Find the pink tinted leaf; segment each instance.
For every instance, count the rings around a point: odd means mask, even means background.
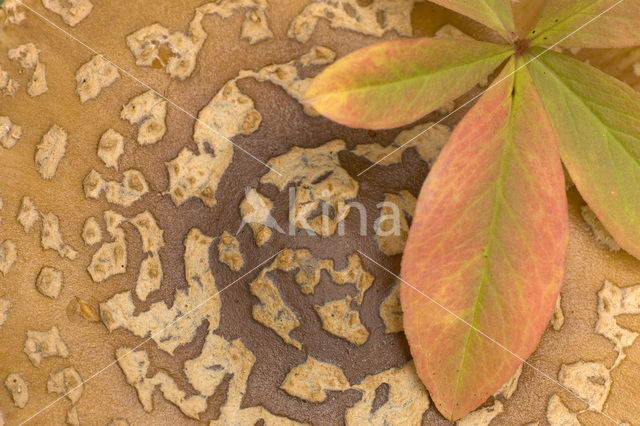
[[[431,38],[422,38],[382,42],[357,51],[341,59],[326,69],[315,79],[305,94],[305,102],[311,105],[321,114],[339,123],[352,127],[379,129],[398,127],[415,121],[468,91],[514,52],[511,47],[475,41]]]
[[[622,82],[584,63],[553,52],[548,52],[529,64],[535,83],[542,96],[557,138],[562,159],[579,192],[620,246],[635,257],[640,259],[640,165],[640,94]],[[537,48],[533,52],[538,55],[543,49]]]
[[[554,135],[537,91],[526,68],[509,77],[514,68],[513,58],[499,78],[508,76],[506,80],[486,93],[458,125],[430,173],[422,189],[402,261],[402,306],[404,314],[404,326],[419,375],[440,412],[449,419],[459,419],[476,408],[501,387],[535,348],[552,315],[563,277],[565,253],[568,240],[568,215],[563,173]]]
[[[533,45],[552,45],[559,42],[561,46],[567,47],[604,48],[627,47],[640,45],[640,1],[634,0],[555,0],[547,2],[539,21],[529,35],[533,40]]]
[[[504,38],[509,41],[514,41],[516,36],[515,26],[511,4],[511,0],[430,0],[434,3],[455,11],[487,26],[495,30]]]

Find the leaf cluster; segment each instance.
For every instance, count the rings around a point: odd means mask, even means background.
[[[510,0],[431,0],[490,27],[505,40],[501,45],[468,39],[419,38],[382,42],[352,53],[335,63],[318,76],[305,95],[306,101],[324,116],[348,126],[373,129],[392,128],[409,124],[469,91],[500,66],[500,74],[458,125],[423,185],[402,262],[402,302],[405,330],[419,375],[441,413],[452,420],[461,418],[494,394],[536,347],[552,315],[562,282],[569,229],[563,163],[581,195],[618,244],[630,254],[640,259],[640,95],[629,86],[592,67],[550,48],[614,48],[640,45],[640,2],[633,0],[548,0],[537,23],[524,40],[517,37]]]

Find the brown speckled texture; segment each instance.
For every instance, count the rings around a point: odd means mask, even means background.
[[[110,208],[129,218],[148,208],[164,231],[165,246],[159,252],[164,272],[162,287],[143,302],[134,298],[138,311],[146,311],[153,302],[173,303],[176,289],[186,288],[183,238],[194,226],[213,238],[228,230],[233,235],[242,223],[237,209],[248,187],[255,187],[275,202],[274,216],[280,224],[287,224],[287,192],[258,182],[268,169],[237,149],[216,193],[218,205],[210,209],[195,197],[177,208],[167,194],[168,177],[164,163],[174,158],[185,147],[196,148],[192,138],[194,120],[171,104],[167,107],[167,134],[155,145],[140,148],[135,141],[138,128],[118,118],[123,105],[148,89],[125,74],[96,98],[81,105],[76,94],[74,75],[94,54],[29,12],[24,24],[0,27],[0,66],[21,82],[21,91],[13,98],[0,96],[0,113],[23,127],[23,136],[12,150],[0,149],[0,195],[5,203],[0,213],[0,240],[9,239],[17,243],[19,258],[8,276],[0,276],[0,297],[8,297],[13,305],[0,332],[0,383],[11,373],[20,373],[29,384],[30,399],[25,409],[15,408],[8,392],[0,389],[0,407],[9,425],[20,423],[56,399],[45,390],[48,374],[73,365],[84,380],[99,372],[86,386],[76,407],[81,424],[103,425],[120,416],[137,425],[203,424],[216,418],[227,397],[228,377],[208,400],[208,407],[198,421],[186,418],[179,409],[155,392],[153,412],[145,413],[132,386],[128,385],[118,365],[112,365],[117,347],[134,347],[144,341],[123,329],[109,333],[101,322],[91,322],[67,314],[67,307],[77,297],[95,304],[134,287],[140,262],[145,256],[133,225],[125,224],[128,253],[128,271],[97,285],[85,270],[98,246],[87,247],[80,238],[86,217],[96,216],[104,232],[103,211]],[[247,287],[259,270],[238,279],[283,248],[310,248],[316,258],[335,258],[337,270],[346,266],[346,256],[359,249],[397,273],[401,256],[388,257],[379,252],[372,228],[385,193],[407,190],[416,197],[429,168],[411,148],[404,153],[402,164],[374,168],[359,178],[358,199],[366,206],[369,237],[358,236],[359,214],[353,210],[346,219],[347,234],[322,240],[299,231],[295,237],[277,234],[259,250],[248,227],[237,235],[246,266],[237,273],[217,261],[217,249],[211,248],[209,257],[218,290],[238,281],[222,294],[221,322],[216,333],[229,340],[239,338],[256,358],[242,407],[264,406],[271,413],[319,425],[343,424],[345,410],[361,399],[359,391],[331,392],[323,403],[304,402],[279,388],[289,371],[310,356],[339,366],[352,386],[368,375],[403,366],[411,357],[402,333],[388,334],[377,310],[395,283],[394,277],[364,258],[362,266],[376,278],[360,309],[360,318],[371,334],[366,344],[358,347],[325,332],[313,306],[355,294],[353,286],[335,286],[325,272],[313,295],[302,295],[292,273],[270,272],[288,306],[298,315],[301,325],[290,334],[304,345],[302,351],[284,343],[274,332],[253,320],[251,310],[256,301]],[[209,37],[200,53],[193,76],[179,83],[161,70],[137,67],[124,38],[141,27],[159,22],[173,30],[184,30],[201,0],[158,1],[138,0],[105,3],[95,0],[93,13],[72,29],[34,0],[27,4],[196,116],[216,92],[242,69],[257,69],[273,63],[284,63],[305,53],[313,44],[328,46],[340,56],[377,40],[320,23],[311,41],[305,45],[285,37],[290,22],[309,1],[268,0],[267,16],[275,38],[253,45],[239,40],[242,12],[227,19],[208,17],[203,22]],[[549,328],[529,362],[555,380],[562,365],[582,360],[612,364],[616,355],[610,342],[595,332],[597,294],[606,279],[622,287],[640,283],[640,263],[624,253],[615,254],[596,244],[579,211],[583,203],[575,189],[569,191],[571,233],[562,303],[566,322],[559,332]],[[349,129],[303,113],[301,106],[277,86],[248,79],[238,82],[240,90],[253,99],[264,120],[255,134],[235,137],[233,141],[263,161],[285,153],[293,146],[316,147],[336,138],[344,139],[349,150],[362,143],[390,144],[401,129],[377,132]],[[109,127],[125,136],[125,148],[118,170],[140,169],[150,184],[150,193],[127,209],[84,198],[81,181],[93,167],[111,181],[121,175],[103,166],[96,154],[98,140]],[[539,421],[545,425],[548,399],[556,393],[572,411],[582,410],[584,405],[526,365],[517,389],[493,424],[510,425]],[[638,343],[627,349],[628,358],[612,372],[613,385],[604,411],[620,420],[640,425],[640,347]],[[26,235],[15,219],[23,196],[29,195],[39,208],[59,215],[64,238],[80,253],[77,261],[62,261],[55,251],[42,251],[36,231]],[[162,368],[189,394],[196,393],[183,372],[184,361],[200,354],[208,326],[202,323],[194,340],[169,355],[148,341],[136,350],[148,350],[151,365],[149,376]],[[32,99],[23,90],[28,78],[6,55],[6,51],[28,40],[36,44],[47,67],[48,93]],[[415,36],[430,35],[447,22],[478,38],[494,40],[480,25],[428,3],[418,3],[412,16]],[[47,330],[56,324],[71,353],[68,359],[47,358],[39,369],[33,366],[22,351],[27,330]],[[54,123],[69,133],[67,151],[51,181],[42,180],[34,163],[35,146]],[[632,84],[640,84],[631,71],[640,54],[636,48],[622,51],[582,52],[577,55]],[[55,300],[43,297],[34,286],[39,270],[49,264],[65,273],[61,295]],[[63,399],[34,419],[33,424],[63,424],[70,402]],[[370,165],[362,158],[343,150],[339,155],[342,167],[353,177]],[[518,16],[523,23],[534,18],[540,0],[520,0]],[[423,416],[423,425],[449,424],[432,407]],[[589,425],[606,424],[606,419],[595,412],[579,414],[580,421]],[[620,326],[640,332],[640,320],[636,315],[618,318]],[[465,114],[461,110],[443,121],[451,127]],[[374,407],[381,405],[389,391],[380,386]],[[420,122],[436,121],[444,116],[436,112]]]

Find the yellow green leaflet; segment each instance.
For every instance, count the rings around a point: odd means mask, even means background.
[[[546,4],[539,21],[528,36],[534,39],[533,45],[552,45],[559,42],[562,47],[606,48],[625,47],[640,45],[640,0],[549,0]]]
[[[514,41],[516,36],[515,26],[511,4],[511,0],[431,0],[432,2],[452,10],[469,17],[497,31],[505,40]]]
[[[548,52],[529,65],[536,86],[540,92],[558,140],[561,157],[579,192],[620,246],[635,257],[640,258],[640,94],[618,80],[590,66],[554,52]],[[537,47],[532,54],[538,54],[543,50]]]
[[[321,114],[339,123],[352,127],[376,129],[394,128],[411,123],[467,92],[513,53],[513,47],[476,41],[433,38],[399,40],[379,43],[357,51],[341,59],[326,69],[316,78],[305,94],[305,102],[311,105]]]

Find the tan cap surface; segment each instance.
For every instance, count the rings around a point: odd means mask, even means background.
[[[22,135],[11,149],[0,146],[0,247],[8,258],[14,245],[18,258],[0,277],[0,319],[8,300],[7,320],[0,327],[0,382],[16,372],[27,383],[29,399],[23,409],[15,405],[9,388],[0,391],[0,408],[7,424],[62,424],[77,415],[80,424],[103,425],[120,418],[137,425],[201,424],[218,419],[222,424],[343,423],[448,424],[433,407],[413,371],[394,300],[395,277],[375,263],[398,273],[402,240],[378,241],[373,231],[383,200],[395,200],[410,218],[411,205],[444,139],[466,109],[456,112],[403,155],[358,177],[379,149],[418,133],[424,126],[378,132],[343,128],[303,109],[296,99],[306,83],[334,58],[380,39],[432,35],[447,23],[478,39],[495,40],[494,36],[475,23],[433,5],[405,0],[339,0],[340,10],[323,9],[323,1],[244,0],[215,2],[134,0],[107,3],[94,1],[86,16],[89,1],[77,1],[78,10],[66,10],[67,1],[30,1],[22,24],[4,23],[0,35],[0,68],[20,85],[13,97],[0,90],[0,114],[22,129]],[[640,263],[624,252],[612,252],[595,238],[578,193],[569,188],[571,232],[561,307],[515,385],[465,420],[474,424],[576,424],[602,425],[610,421],[559,387],[558,381],[620,421],[640,425],[640,348],[634,337],[640,330]],[[289,186],[299,189],[298,209],[317,197],[333,206],[330,216],[336,225],[344,218],[344,235],[329,226],[323,239],[294,227],[295,235],[289,235]],[[634,85],[640,84],[633,70],[640,51],[577,52],[577,56]],[[287,232],[268,231],[259,225],[241,227],[243,214],[259,218],[273,203],[272,219]],[[31,42],[40,52],[33,66],[9,59],[9,51]],[[532,21],[541,2],[524,0],[517,4],[520,22]],[[75,372],[85,382],[81,391],[58,400],[76,382]],[[445,106],[418,123],[436,122],[447,115]],[[365,210],[343,210],[344,201],[360,201]],[[317,218],[321,204],[313,204],[305,219]],[[361,216],[366,215],[367,236],[360,236]],[[211,131],[210,126],[231,139],[234,147]],[[312,28],[313,15],[329,13]],[[94,58],[98,52],[120,67]],[[199,305],[185,320],[180,316]]]

